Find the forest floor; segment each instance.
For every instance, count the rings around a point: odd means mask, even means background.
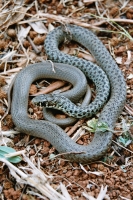
[[[0,200],[39,200],[44,199],[71,200],[103,200],[133,200],[133,1],[129,0],[55,0],[38,0],[33,1],[29,0],[12,0],[4,1],[0,0],[0,31],[0,112],[1,122],[0,157]],[[97,161],[86,164],[73,163],[63,158],[50,143],[43,139],[33,137],[17,131],[14,126],[10,112],[2,119],[7,110],[7,108],[10,104],[7,97],[7,92],[15,75],[22,69],[28,65],[47,60],[44,48],[44,41],[49,31],[62,24],[70,24],[68,23],[77,25],[91,30],[96,34],[106,47],[115,60],[124,75],[127,85],[127,96],[125,106],[116,124],[111,146],[106,154],[102,158]],[[69,87],[62,81],[49,80],[41,81],[31,84],[30,94],[35,94],[41,90],[37,88],[44,88],[44,93],[48,93],[56,88],[64,90]],[[87,120],[79,120],[76,124],[65,128],[66,134],[72,135],[83,132],[83,136],[78,138],[77,143],[83,145],[88,143],[93,139],[93,134],[83,129],[82,125],[85,125]],[[63,52],[83,58],[87,60],[95,61],[91,54],[85,49],[75,42],[71,42],[68,44],[63,44],[60,48]],[[42,108],[31,107],[30,100],[30,96],[28,112],[31,118],[43,119]],[[19,161],[15,163],[10,162],[4,154],[11,153],[10,149],[3,150],[1,146],[7,146],[16,150],[17,154],[14,154]],[[67,116],[57,112],[55,117],[64,118]],[[94,91],[93,85],[91,84],[92,90]],[[17,157],[18,153],[22,157]]]

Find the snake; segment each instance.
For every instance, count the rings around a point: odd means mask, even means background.
[[[63,119],[59,119],[54,116],[53,113],[53,109],[48,109],[45,107],[43,107],[43,115],[45,119],[46,120],[56,124],[62,127],[65,127],[70,126],[77,122],[77,118],[67,116],[67,117]],[[81,106],[83,106],[83,107],[88,105],[90,103],[91,99],[91,89],[89,85],[87,85],[87,90],[83,100]],[[78,79],[79,82],[82,79]],[[33,101],[36,99],[31,100]],[[40,102],[41,104],[43,103],[41,102]],[[57,102],[56,105],[58,105]],[[81,87],[80,88],[81,90]],[[40,101],[40,98],[39,99]]]
[[[98,120],[99,123],[103,122],[107,123],[109,129],[113,129],[115,125],[116,121],[121,113],[125,103],[126,97],[126,85],[123,74],[110,54],[103,44],[94,33],[87,29],[76,25],[67,25],[67,31],[60,26],[56,28],[48,34],[45,40],[45,49],[46,53],[51,60],[55,62],[67,64],[72,65],[78,68],[83,71],[85,66],[87,66],[86,71],[87,75],[90,71],[90,76],[92,77],[92,81],[99,81],[102,86],[103,80],[101,77],[101,73],[106,74],[109,80],[111,88],[108,102],[103,107]],[[50,142],[56,149],[59,153],[64,153],[65,158],[73,162],[88,163],[92,161],[97,160],[104,155],[107,151],[111,143],[113,133],[110,131],[105,131],[104,133],[100,131],[96,131],[93,139],[91,143],[85,146],[77,144],[69,137],[65,133],[62,128],[57,125],[45,120],[34,120],[29,118],[27,114],[28,99],[28,95],[31,82],[41,77],[40,67],[42,63],[37,64],[38,70],[32,70],[32,68],[35,64],[22,70],[17,76],[14,84],[11,111],[13,121],[16,126],[20,131],[34,136],[43,138]],[[70,39],[79,43],[89,50],[95,58],[98,66],[82,59],[62,53],[58,47],[60,43],[64,41],[67,35],[71,35]],[[98,73],[102,79],[96,78]],[[99,102],[97,100],[97,106],[99,106]],[[75,71],[71,74],[74,75]],[[99,69],[103,69],[100,72]],[[89,71],[88,73],[87,68]]]

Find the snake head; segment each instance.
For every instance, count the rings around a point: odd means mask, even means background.
[[[32,103],[38,106],[47,107],[51,108],[49,107],[55,107],[55,97],[51,94],[41,94],[43,95],[39,95],[35,97],[32,99]]]

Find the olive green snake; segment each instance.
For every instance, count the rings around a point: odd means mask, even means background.
[[[99,81],[100,85],[107,85],[103,84],[102,73],[105,78],[104,72],[106,74],[108,78],[110,83],[111,89],[109,100],[103,108],[101,112],[99,117],[98,122],[103,122],[107,123],[109,128],[113,129],[116,121],[122,110],[124,106],[126,98],[126,86],[123,75],[121,71],[118,67],[114,60],[109,53],[100,40],[90,31],[84,28],[78,26],[72,25],[67,25],[68,33],[61,28],[63,27],[59,27],[50,32],[47,36],[45,40],[45,51],[48,56],[52,61],[60,63],[64,63],[78,67],[79,69],[85,72],[86,70],[86,75],[90,78],[95,82],[97,88],[97,81]],[[28,98],[29,89],[32,82],[39,78],[44,78],[40,75],[42,74],[41,70],[43,70],[43,63],[42,63],[29,66],[21,71],[17,76],[14,84],[12,100],[11,111],[13,121],[16,126],[20,131],[34,136],[43,138],[47,140],[56,148],[58,152],[62,153],[66,153],[65,157],[71,161],[83,163],[87,163],[98,159],[105,154],[112,140],[112,132],[107,131],[103,133],[101,132],[96,132],[92,141],[89,145],[86,146],[77,144],[69,138],[63,130],[57,125],[47,121],[43,120],[34,120],[29,118],[27,114]],[[101,67],[99,68],[90,62],[77,58],[74,56],[70,56],[63,53],[58,49],[59,44],[69,35],[71,36],[71,39],[81,44],[89,50],[95,58],[97,63]],[[103,102],[99,104],[100,100],[98,96],[99,101],[96,100],[96,106],[99,107]],[[99,78],[95,79],[98,71],[101,79],[101,81]],[[84,66],[88,66],[88,71],[86,67],[85,71],[84,71]],[[99,71],[99,69],[103,69],[103,72]],[[75,71],[74,69],[72,75],[74,75]],[[39,69],[31,69],[36,67]],[[48,67],[50,69],[50,63]],[[106,88],[104,86],[104,91]]]

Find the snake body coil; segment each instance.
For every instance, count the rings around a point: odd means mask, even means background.
[[[32,70],[32,65],[22,71],[17,77],[14,85],[12,105],[11,111],[13,120],[16,126],[23,132],[39,137],[44,138],[50,142],[60,153],[64,153],[71,152],[71,154],[67,154],[66,158],[72,161],[86,163],[95,160],[99,159],[103,155],[104,155],[108,148],[111,143],[112,137],[112,133],[107,131],[103,133],[101,132],[96,132],[93,140],[90,144],[86,146],[78,145],[68,137],[60,127],[50,122],[37,120],[33,120],[28,118],[27,114],[27,110],[29,85],[37,78],[36,74],[40,69],[36,70]],[[109,53],[99,39],[91,32],[86,29],[76,26],[72,25],[68,25],[67,27],[72,37],[72,39],[80,43],[88,49],[89,49],[95,58],[98,64],[104,71],[107,75],[110,82],[111,88],[110,100],[108,102],[104,107],[101,113],[98,121],[107,123],[110,129],[113,129],[116,121],[122,110],[125,102],[126,96],[126,87],[124,79],[122,73]],[[83,70],[84,66],[88,65],[88,68],[93,68],[93,70],[90,69],[92,80],[97,82],[97,80],[93,74],[97,73],[98,68],[93,66],[91,63],[75,57],[64,54],[59,51],[58,46],[64,39],[66,35],[62,29],[63,28],[59,27],[49,33],[45,41],[45,48],[46,52],[50,59],[56,62],[61,62],[73,65]],[[99,80],[101,84],[103,80]],[[73,71],[74,76],[75,71]]]

